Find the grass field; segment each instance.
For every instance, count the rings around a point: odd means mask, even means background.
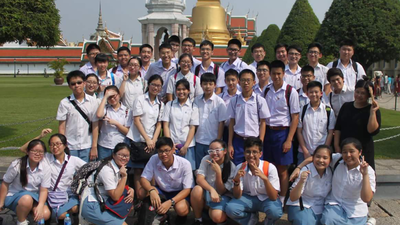
[[[70,91],[68,87],[64,86],[53,86],[53,78],[33,77],[20,77],[16,78],[8,77],[0,77],[0,144],[0,148],[15,146],[20,146],[40,133],[41,129],[45,127],[51,127],[56,133],[58,122],[53,119],[48,119],[39,121],[20,124],[19,123],[52,117],[55,118],[58,105],[61,99],[69,95]],[[375,154],[376,158],[394,159],[400,159],[400,136],[396,138],[381,142],[375,143]],[[400,112],[396,112],[391,110],[381,109],[382,117],[382,128],[400,126]],[[392,130],[384,130],[374,137],[375,140],[395,135],[400,133],[400,129],[394,129]],[[18,150],[1,150],[0,156],[17,156],[21,155]]]

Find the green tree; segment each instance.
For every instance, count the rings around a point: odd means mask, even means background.
[[[354,59],[363,65],[365,69],[369,68],[372,64],[381,60],[387,61],[399,58],[400,46],[400,2],[397,0],[334,0],[323,21],[320,29],[316,37],[316,41],[324,44],[324,51],[326,55],[339,56],[339,44],[344,39],[351,39],[356,43]]]
[[[287,18],[282,27],[277,43],[284,43],[290,45],[295,44],[299,46],[303,49],[302,58],[299,64],[303,66],[306,62],[306,49],[309,44],[313,41],[320,27],[320,23],[308,1],[309,0],[296,0]]]
[[[279,27],[275,24],[271,24],[264,30],[258,40],[259,43],[263,44],[266,50],[266,55],[264,59],[270,62],[272,62],[274,59],[275,61],[275,53],[274,49],[277,42],[278,37],[280,33],[280,31]]]
[[[47,47],[56,45],[60,37],[60,32],[59,28],[60,18],[58,9],[56,8],[54,0],[2,0],[0,3],[1,14],[0,12],[0,43],[11,42],[15,41],[22,42],[30,38],[30,44],[40,46],[45,46]]]
[[[252,63],[253,61],[253,59],[251,53],[251,47],[256,43],[257,43],[258,36],[254,36],[250,43],[249,44],[249,45],[242,59],[242,60],[248,64]]]

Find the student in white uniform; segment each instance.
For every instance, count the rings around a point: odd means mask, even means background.
[[[332,182],[332,169],[329,167],[332,160],[332,150],[330,146],[324,145],[320,145],[315,150],[313,157],[313,162],[307,165],[301,169],[300,174],[301,174],[292,185],[292,189],[290,193],[290,197],[286,205],[288,205],[288,220],[294,224],[292,225],[321,225],[320,221],[324,207],[325,199],[331,190]]]
[[[130,109],[133,109],[133,104],[135,99],[139,96],[145,93],[145,91],[147,87],[147,82],[144,78],[144,76],[140,71],[141,66],[142,68],[142,63],[141,59],[136,57],[132,57],[128,62],[129,74],[125,75],[124,75],[122,83],[120,89],[119,87],[120,94],[122,101],[122,103]]]
[[[151,45],[147,44],[144,44],[139,47],[139,56],[141,60],[142,64],[140,71],[142,78],[145,78],[147,74],[147,72],[150,66],[152,58],[153,58],[153,48]]]
[[[168,81],[166,94],[167,92],[167,101],[171,101],[176,98],[175,93],[175,85],[178,81],[182,79],[186,79],[190,84],[190,92],[189,99],[193,102],[194,98],[202,94],[204,94],[203,93],[200,82],[200,78],[194,75],[190,70],[193,63],[193,59],[192,58],[189,54],[185,53],[179,57],[179,61],[178,62],[180,67],[180,71],[170,77]]]
[[[263,60],[265,60],[264,59],[266,55],[265,46],[260,43],[255,43],[251,48],[251,53],[252,57],[254,60],[250,65],[249,63],[249,67],[256,75],[257,69],[257,64]],[[258,83],[257,81],[256,83]]]
[[[208,213],[213,222],[217,224],[224,223],[227,218],[225,211],[226,204],[229,202],[232,197],[231,191],[233,187],[233,183],[232,181],[235,175],[235,166],[231,161],[227,149],[226,143],[221,140],[215,139],[217,140],[212,141],[209,147],[209,155],[205,156],[202,160],[196,176],[197,184],[193,189],[191,193],[191,200],[192,206],[195,216],[195,225],[202,225],[202,212],[204,207],[209,208]]]
[[[135,100],[134,107],[132,111],[133,121],[128,132],[127,137],[131,143],[131,148],[134,143],[131,142],[139,142],[146,146],[144,150],[150,153],[155,151],[155,144],[160,134],[161,128],[161,118],[163,114],[164,103],[159,100],[158,95],[161,91],[163,86],[163,81],[160,75],[152,75],[148,81],[148,90],[145,94],[140,96]],[[139,180],[144,167],[147,162],[134,162],[132,165],[131,162],[128,166],[134,169],[134,185],[138,199],[143,199],[146,194],[141,187]]]
[[[50,211],[46,203],[48,192],[48,188],[50,188],[50,170],[48,170],[49,165],[44,161],[42,160],[46,151],[45,145],[41,140],[35,139],[30,141],[27,147],[27,155],[13,161],[4,175],[0,190],[0,210],[7,208],[13,210],[17,215],[17,225],[28,225],[27,217],[32,212],[34,221],[47,220],[50,218]]]
[[[92,43],[88,45],[86,49],[86,57],[88,58],[89,62],[88,62],[78,70],[82,71],[85,74],[83,75],[87,75],[91,73],[96,73],[96,69],[95,60],[96,55],[100,53],[101,51],[100,47],[96,44],[94,43]]]
[[[85,89],[85,93],[96,98],[98,94],[97,91],[99,87],[99,80],[98,76],[94,73],[89,73],[91,74],[86,75],[86,82]]]
[[[310,101],[309,97],[307,95],[307,87],[308,83],[313,82],[311,81],[316,81],[316,78],[314,74],[314,70],[311,66],[307,65],[301,69],[301,78],[302,88],[301,88],[297,90],[299,97],[299,101],[300,107],[301,109],[304,105],[309,103]],[[324,104],[329,105],[330,105],[327,97],[325,94],[325,92],[324,91],[321,97],[321,100]],[[321,85],[323,84],[320,81]]]
[[[126,166],[130,158],[130,153],[129,146],[124,143],[119,143],[114,148],[112,156],[106,158],[107,163],[100,171],[95,182],[104,184],[98,186],[99,191],[105,202],[109,197],[114,201],[118,201],[121,197],[124,191],[127,180],[127,173]],[[83,201],[81,214],[84,219],[90,223],[106,225],[128,225],[125,221],[126,218],[120,218],[109,210],[101,211],[99,202],[98,201],[93,187],[89,187],[83,192],[89,192],[88,196]],[[130,187],[124,200],[127,203],[132,203],[134,196],[134,190]],[[93,173],[88,179],[90,185],[94,180]]]
[[[96,56],[95,61],[97,69],[97,74],[99,78],[100,82],[100,86],[98,92],[98,98],[102,99],[104,95],[104,91],[106,87],[113,85],[120,87],[121,84],[123,79],[123,76],[115,76],[117,75],[112,72],[107,70],[109,63],[109,59],[107,55],[103,53],[101,53]]]
[[[196,41],[192,38],[188,37],[182,40],[182,42],[181,51],[182,49],[182,54],[186,53],[190,55],[192,57],[193,61],[191,69],[191,72],[194,73],[195,68],[202,63],[201,62],[201,61],[195,58],[193,55],[194,52],[196,47]]]
[[[339,113],[340,109],[344,103],[354,101],[354,96],[355,86],[351,87],[345,84],[344,83],[344,79],[343,74],[341,70],[337,68],[332,68],[330,69],[329,69],[327,74],[328,78],[328,82],[329,81],[331,85],[332,91],[329,95],[328,98],[330,106],[334,109],[335,115],[337,117]]]
[[[267,61],[263,61],[258,62],[256,69],[256,74],[258,78],[258,83],[254,85],[253,90],[255,94],[262,96],[267,86],[269,86],[271,83],[272,82],[270,76],[270,63]]]
[[[228,43],[227,49],[226,50],[228,54],[229,59],[223,63],[221,64],[221,68],[225,71],[229,70],[230,69],[234,69],[239,73],[244,69],[249,69],[249,66],[243,61],[239,58],[242,45],[240,41],[237,39],[231,39]]]
[[[287,48],[288,53],[288,63],[285,67],[285,75],[284,79],[286,83],[287,83],[297,90],[301,88],[302,86],[300,79],[301,73],[301,68],[298,64],[301,58],[301,56],[302,48],[296,45],[292,45]]]
[[[130,46],[129,48],[125,46],[122,46],[117,49],[117,59],[118,65],[114,67],[109,69],[109,72],[114,74],[119,80],[122,80],[124,76],[128,75],[129,71],[129,69],[128,64],[131,57],[131,55]]]
[[[127,134],[132,123],[131,111],[125,106],[120,102],[120,96],[118,88],[113,85],[107,87],[104,91],[104,97],[101,102],[99,106],[97,111],[97,115],[98,119],[102,121],[102,124],[100,130],[98,145],[98,160],[111,156],[114,148],[118,143],[124,142],[126,134]]]
[[[330,84],[327,79],[327,72],[329,68],[319,63],[319,59],[323,57],[322,50],[322,46],[320,43],[314,42],[315,43],[311,43],[308,47],[307,53],[308,65],[312,67],[314,70],[315,80],[320,82],[323,86],[323,90],[326,95],[328,95],[331,91]]]

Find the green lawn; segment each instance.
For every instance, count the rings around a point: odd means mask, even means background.
[[[60,100],[70,94],[69,88],[65,86],[60,87],[53,85],[53,78],[33,77],[21,77],[17,78],[7,77],[0,77],[0,116],[0,148],[14,146],[20,146],[32,138],[38,135],[43,127],[51,127],[56,133],[58,122],[50,119],[39,121],[20,124],[16,123],[41,119],[49,117],[55,117]],[[400,136],[396,138],[381,142],[375,143],[375,152],[376,158],[384,158],[391,159],[395,158],[400,159],[400,151],[398,150],[400,142]],[[381,109],[382,117],[382,128],[400,126],[400,112],[396,112],[391,110]],[[374,137],[375,140],[395,135],[400,133],[400,129],[381,131],[378,135]],[[5,156],[22,155],[16,150],[4,150],[0,152],[0,156]]]

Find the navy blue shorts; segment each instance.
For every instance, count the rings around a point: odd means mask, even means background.
[[[291,146],[290,150],[284,154],[283,149],[283,144],[286,140],[289,133],[290,128],[287,128],[283,130],[272,130],[267,127],[266,132],[264,140],[263,159],[272,163],[275,165],[285,165],[283,166],[289,165],[293,163],[293,154],[292,152],[293,146]]]

